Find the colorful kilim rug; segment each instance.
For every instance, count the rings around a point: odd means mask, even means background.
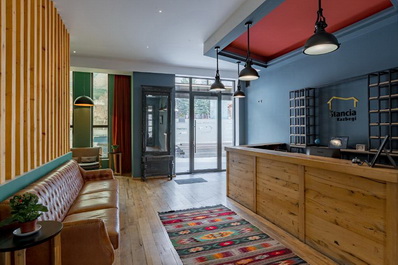
[[[160,218],[167,231],[171,241],[184,264],[219,265],[285,265],[308,264],[279,242],[273,239],[242,218],[233,211],[222,205],[184,210],[159,213]]]

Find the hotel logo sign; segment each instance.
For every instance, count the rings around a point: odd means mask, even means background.
[[[332,105],[333,107],[333,101],[335,100],[352,101],[353,103],[353,108],[356,108],[359,101],[357,98],[353,97],[346,97],[348,98],[342,97],[337,97],[336,96],[329,98],[331,99],[327,102],[329,109],[330,113],[330,117],[335,118],[339,121],[356,121],[357,117],[355,116],[357,115],[356,110],[351,108],[340,111],[337,111],[333,110]]]

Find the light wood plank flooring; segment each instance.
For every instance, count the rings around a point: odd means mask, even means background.
[[[327,265],[335,263],[319,254],[312,249],[278,228],[272,224],[226,197],[226,181],[225,173],[212,173],[189,175],[178,175],[177,179],[202,177],[209,182],[179,185],[174,180],[169,182],[166,178],[158,179],[150,179],[144,182],[127,177],[118,177],[120,188],[120,220],[121,224],[120,246],[116,253],[115,265],[167,265],[182,264],[168,237],[166,232],[158,217],[158,212],[222,204],[230,208],[268,234],[286,245],[313,265]]]

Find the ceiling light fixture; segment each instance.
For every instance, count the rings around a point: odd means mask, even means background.
[[[245,98],[245,93],[242,91],[241,90],[240,80],[238,80],[237,90],[235,92],[233,96],[235,98]],[[238,76],[240,72],[239,67],[241,62],[239,61],[237,61],[238,67]]]
[[[323,10],[321,6],[321,0],[318,1],[319,8],[317,12],[317,19],[315,23],[315,34],[310,37],[307,41],[304,47],[303,53],[309,55],[320,55],[329,53],[337,50],[341,46],[337,39],[334,35],[325,31],[325,29],[327,26],[326,19],[323,15]]]
[[[218,45],[216,48],[215,46],[216,54],[217,67],[216,71],[215,82],[211,85],[210,90],[211,91],[221,91],[225,90],[225,87],[223,83],[222,85],[222,81],[221,83],[219,72],[218,57],[220,47]]]
[[[90,107],[94,106],[94,102],[93,101],[90,97],[86,96],[80,96],[75,99],[74,104],[75,106],[86,107]]]
[[[252,23],[251,21],[245,23],[245,24],[247,27],[247,54],[245,68],[240,72],[239,76],[239,80],[248,81],[250,81],[255,80],[259,78],[259,74],[258,73],[252,66],[252,60],[250,57],[250,30],[249,30]]]
[[[74,105],[80,107],[90,107],[94,106],[94,102],[90,97],[85,95],[85,93],[86,83],[84,79],[83,88],[83,95],[78,97],[74,100]]]

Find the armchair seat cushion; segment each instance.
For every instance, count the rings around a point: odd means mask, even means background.
[[[79,195],[77,199],[76,199],[71,207],[68,212],[68,215],[83,212],[91,211],[101,209],[114,208],[118,208],[118,193],[114,191],[102,191],[98,192]]]
[[[80,192],[80,194],[87,194],[99,192],[104,191],[117,191],[118,189],[118,185],[117,180],[113,179],[108,179],[110,180],[94,181],[96,180],[90,181],[86,181]]]
[[[82,220],[93,219],[101,219],[105,224],[105,226],[114,249],[118,249],[119,237],[119,210],[116,208],[110,208],[108,209],[104,209],[96,210],[85,212],[73,214],[67,216],[64,221],[65,223],[78,221]]]
[[[100,167],[100,166],[99,162],[88,162],[86,163],[79,163],[79,167],[80,165],[83,169],[87,170],[92,169],[99,169]]]

